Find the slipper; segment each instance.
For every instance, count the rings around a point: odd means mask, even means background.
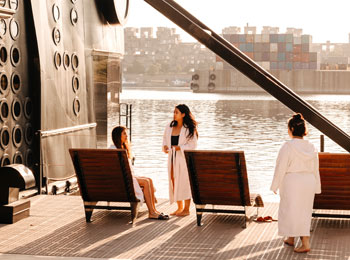
[[[268,222],[272,221],[276,221],[278,220],[274,219],[270,216],[266,216],[265,218],[264,216],[264,220]]]
[[[253,221],[257,222],[266,222],[263,217],[259,217],[255,220]]]
[[[305,253],[310,252],[310,248],[308,249],[304,249],[300,250],[300,248],[296,248],[295,247],[294,252],[299,253]]]

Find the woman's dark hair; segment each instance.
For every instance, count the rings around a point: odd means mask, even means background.
[[[292,133],[293,136],[303,137],[303,136],[307,135],[308,129],[307,131],[306,123],[301,113],[295,113],[288,121],[288,127]]]
[[[116,148],[121,149],[126,149],[129,158],[133,157],[132,156],[131,148],[128,142],[122,144],[121,139],[122,132],[127,130],[127,128],[123,126],[116,126],[112,131],[112,140]]]
[[[194,135],[195,133],[198,138],[197,124],[188,106],[184,104],[180,104],[175,107],[176,108],[183,114],[185,114],[184,118],[183,119],[183,126],[189,130],[188,138],[192,138]],[[176,126],[178,122],[175,120],[173,120],[170,125],[171,127]]]

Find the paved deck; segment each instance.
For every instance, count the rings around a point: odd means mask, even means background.
[[[291,247],[283,245],[282,238],[277,235],[277,222],[267,223],[260,223],[252,222],[246,229],[242,229],[243,217],[238,215],[208,214],[203,215],[204,226],[198,228],[193,207],[190,217],[173,217],[167,221],[151,220],[147,219],[147,208],[143,206],[137,222],[134,226],[128,223],[130,219],[129,213],[123,212],[100,210],[94,211],[92,223],[86,223],[81,197],[75,196],[47,196],[43,195],[31,198],[31,216],[11,225],[0,224],[0,259],[18,260],[89,259],[237,259],[339,259],[350,260],[350,220],[338,219],[314,219],[311,240],[312,251],[302,255],[294,253]],[[278,203],[266,203],[265,208],[259,211],[260,215],[277,217]],[[166,200],[161,200],[156,207],[167,214],[175,209],[175,205],[170,206]]]

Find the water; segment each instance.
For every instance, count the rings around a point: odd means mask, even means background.
[[[199,124],[198,129],[199,134],[198,149],[213,150],[241,150],[245,152],[249,180],[250,192],[255,193],[260,193],[265,201],[277,201],[278,197],[269,190],[273,175],[275,161],[279,148],[284,141],[289,139],[287,131],[287,120],[292,115],[292,111],[269,95],[247,95],[203,94],[188,92],[146,91],[139,90],[124,90],[121,97],[121,102],[132,104],[133,108],[133,126],[132,137],[133,151],[136,157],[135,166],[136,174],[150,177],[154,180],[157,190],[156,195],[160,198],[168,198],[167,155],[162,152],[162,138],[165,127],[172,119],[174,107],[182,102],[189,106]],[[350,134],[350,95],[310,95],[302,97],[344,131]],[[109,133],[119,121],[117,117],[118,106],[114,105],[109,105]],[[308,139],[319,149],[321,133],[309,124],[309,131]],[[325,152],[346,152],[345,150],[325,136]],[[111,145],[111,139],[107,142]]]

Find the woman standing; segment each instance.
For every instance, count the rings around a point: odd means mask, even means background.
[[[294,241],[295,237],[301,237],[302,246],[293,250],[298,253],[305,253],[310,251],[310,230],[313,204],[315,194],[321,193],[321,187],[319,171],[319,162],[317,149],[308,141],[302,138],[307,135],[307,129],[305,121],[300,113],[298,113],[288,120],[288,133],[292,139],[284,143],[280,149],[277,159],[273,181],[270,189],[276,194],[278,188],[280,192],[280,201],[278,217],[278,234],[287,238],[284,243],[294,247]]]
[[[190,214],[189,210],[191,198],[191,191],[184,150],[196,149],[198,134],[197,129],[197,124],[189,108],[184,104],[180,104],[175,107],[173,121],[169,124],[166,127],[163,138],[163,151],[168,154],[168,164],[169,186],[169,193],[170,203],[177,202],[178,209],[170,215],[182,216],[186,216]]]
[[[157,210],[155,206],[156,201],[155,194],[155,189],[151,178],[139,176],[135,176],[133,170],[131,163],[130,166],[133,178],[133,184],[135,192],[136,197],[141,201],[145,200],[149,213],[149,219],[169,220],[169,216],[162,213]],[[127,131],[126,127],[118,126],[113,129],[112,134],[112,139],[114,144],[116,148],[122,149],[126,149],[129,161],[129,162],[133,160],[134,158],[132,154],[130,142],[129,144],[128,139]]]

